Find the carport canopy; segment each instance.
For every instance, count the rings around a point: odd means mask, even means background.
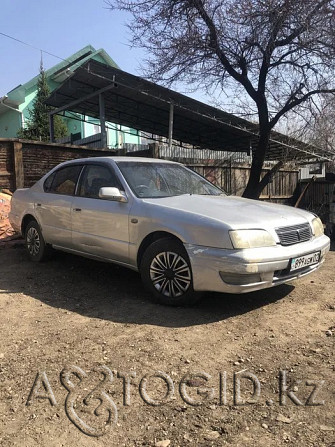
[[[188,144],[198,148],[236,152],[249,152],[256,149],[258,140],[258,125],[193,99],[169,89],[123,71],[96,61],[91,60],[77,69],[57,90],[56,88],[45,102],[54,108],[50,116],[69,111],[100,120],[102,135],[106,135],[105,129],[105,122],[114,123],[151,134],[168,138],[171,145],[172,139],[184,144]],[[320,149],[284,135],[273,131],[267,154],[267,160],[285,160],[325,157],[325,153]],[[52,134],[52,118],[51,121],[51,136]]]

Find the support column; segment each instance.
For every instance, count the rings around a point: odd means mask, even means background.
[[[173,130],[174,112],[174,105],[172,101],[170,102],[169,119],[169,134],[168,136],[169,140],[168,140],[170,156],[171,156],[172,146],[173,134]]]
[[[54,116],[51,112],[49,115],[49,121],[50,137],[50,141],[53,142],[54,142],[55,138],[54,137]]]
[[[99,96],[99,111],[100,125],[101,131],[102,147],[105,148],[107,147],[107,135],[105,121],[105,103],[104,98],[102,93],[100,93]]]

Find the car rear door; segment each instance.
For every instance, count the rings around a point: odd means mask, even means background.
[[[125,263],[129,263],[129,237],[128,218],[131,206],[131,201],[123,203],[99,198],[99,191],[101,187],[115,187],[122,188],[111,166],[107,165],[90,163],[92,164],[87,164],[82,174],[79,187],[76,196],[73,200],[71,208],[72,224],[72,242],[75,249],[81,252],[116,261]]]
[[[83,166],[79,164],[73,164],[61,168],[51,174],[44,182],[44,192],[39,194],[35,206],[35,211],[45,239],[47,243],[67,248],[72,248],[71,208],[75,193],[78,179]]]

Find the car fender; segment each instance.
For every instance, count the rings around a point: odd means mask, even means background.
[[[9,219],[12,226],[18,233],[22,234],[22,224],[26,216],[30,215],[40,224],[39,220],[36,213],[34,200],[33,195],[30,189],[17,189],[14,194],[11,201],[11,210],[9,214]]]

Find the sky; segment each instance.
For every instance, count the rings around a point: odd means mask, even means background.
[[[125,23],[131,20],[132,16],[124,12],[110,10],[105,0],[0,0],[0,38],[0,98],[19,85],[27,82],[38,74],[41,60],[41,50],[43,50],[43,66],[47,70],[89,44],[97,50],[102,48],[108,53],[121,69],[137,76],[142,76],[141,68],[147,55],[141,48],[130,48],[129,41],[131,37]],[[217,100],[200,90],[190,91],[189,85],[179,83],[173,88],[178,92],[214,106],[218,106]],[[232,111],[227,106],[222,103],[223,108],[228,111]],[[25,41],[26,45],[17,41]],[[4,34],[18,40],[4,36]],[[57,57],[50,56],[49,52]]]
[[[141,75],[140,64],[145,54],[142,49],[130,49],[128,41],[129,36],[125,23],[127,19],[126,14],[110,10],[104,0],[58,0],[54,2],[46,0],[1,0],[0,21],[0,32],[27,43],[36,49],[8,38],[0,34],[0,53],[1,57],[0,70],[0,98],[15,87],[28,81],[39,73],[41,54],[40,49],[64,59],[89,44],[97,49],[104,48],[121,69],[136,75]],[[44,68],[48,69],[60,62],[58,58],[43,53],[43,60]]]

